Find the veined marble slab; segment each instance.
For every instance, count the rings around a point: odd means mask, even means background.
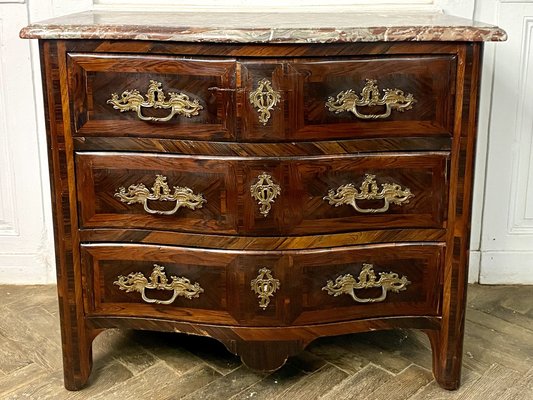
[[[498,27],[439,13],[416,13],[412,12],[386,13],[379,12],[345,13],[285,13],[215,12],[211,13],[90,11],[52,19],[23,28],[20,34],[21,38],[56,39],[115,39],[196,42],[250,43],[323,43],[346,42],[408,41],[506,41],[506,33]]]

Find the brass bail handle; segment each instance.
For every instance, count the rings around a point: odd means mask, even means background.
[[[371,79],[366,79],[366,83],[358,96],[355,91],[351,89],[339,92],[335,97],[329,97],[325,105],[328,110],[337,114],[343,112],[352,112],[357,118],[366,120],[371,119],[381,119],[388,118],[394,110],[402,112],[412,109],[413,105],[417,101],[411,93],[405,94],[401,89],[384,89],[382,98],[377,85],[377,80]],[[358,107],[367,107],[369,106],[385,106],[385,111],[380,114],[364,114],[358,111]]]
[[[131,273],[127,276],[120,275],[114,283],[121,290],[127,292],[139,292],[143,301],[150,304],[157,304],[168,305],[173,303],[179,295],[188,299],[198,298],[200,294],[205,290],[197,283],[191,284],[189,279],[183,277],[171,276],[169,281],[163,267],[155,263],[153,270],[148,280],[141,272]],[[172,291],[173,295],[170,299],[166,300],[153,299],[146,296],[145,289],[151,289],[168,291]]]
[[[145,294],[145,292],[146,286],[142,288],[141,296],[142,300],[148,303],[153,304],[151,303],[166,305],[172,304],[175,300],[178,297],[179,293],[177,290],[173,290],[173,296],[168,300],[164,300],[152,299],[148,298]]]
[[[382,183],[380,191],[375,179],[375,175],[369,174],[365,174],[365,178],[360,187],[356,189],[353,183],[339,186],[336,190],[329,190],[327,195],[322,199],[328,201],[330,205],[337,207],[343,205],[347,205],[352,206],[358,213],[383,213],[389,210],[390,204],[395,204],[400,206],[409,203],[409,200],[414,197],[409,188],[403,188],[399,185],[395,183]],[[363,208],[356,202],[365,200],[383,200],[384,204],[381,208]]]
[[[188,95],[182,93],[168,92],[168,98],[161,88],[162,83],[151,79],[145,97],[136,89],[124,91],[120,96],[116,93],[113,93],[107,103],[112,105],[114,109],[118,110],[121,112],[132,111],[136,112],[138,118],[143,121],[164,122],[171,120],[176,115],[182,115],[188,118],[198,115],[203,108],[200,104],[198,99],[191,100]],[[171,109],[170,113],[164,117],[158,117],[144,116],[142,112],[143,108],[164,109]]]
[[[174,186],[172,192],[167,182],[167,177],[162,175],[157,175],[151,191],[142,183],[131,185],[127,188],[121,186],[114,195],[126,204],[133,204],[137,203],[142,204],[145,211],[150,214],[171,215],[175,214],[181,207],[185,207],[194,210],[201,208],[206,201],[201,194],[195,194],[190,188]],[[149,201],[170,202],[175,202],[175,206],[172,210],[164,211],[151,209],[149,206]]]
[[[380,288],[382,289],[382,295],[376,298],[367,298],[363,299],[356,296],[354,288],[349,292],[346,294],[349,294],[354,300],[355,301],[361,303],[369,303],[380,302],[385,300],[387,295],[387,289],[384,285]]]
[[[355,302],[362,303],[372,303],[381,302],[385,300],[389,291],[396,293],[406,290],[406,287],[411,283],[406,276],[399,277],[397,273],[392,272],[386,273],[379,273],[379,279],[378,281],[372,264],[364,263],[361,271],[357,279],[350,274],[342,275],[338,276],[335,281],[329,280],[322,289],[328,292],[328,294],[336,297],[343,294],[347,294],[353,298]],[[360,298],[355,294],[355,290],[366,289],[371,288],[381,288],[382,292],[380,296],[375,298]]]

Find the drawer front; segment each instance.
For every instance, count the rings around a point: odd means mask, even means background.
[[[284,60],[240,61],[237,75],[237,60],[184,59],[177,57],[163,56],[96,54],[74,54],[68,56],[69,82],[74,134],[80,136],[133,136],[231,141],[329,140],[356,137],[433,135],[450,135],[452,131],[452,111],[454,99],[455,56],[437,56],[370,58],[322,61],[304,60],[288,61]],[[241,109],[241,117],[236,119],[237,102]],[[239,88],[235,87],[239,76]]]
[[[237,206],[235,173],[233,164],[221,160],[196,157],[126,154],[100,154],[76,154],[76,164],[81,228],[103,228],[107,227],[170,230],[203,233],[207,232],[214,233],[237,234]]]
[[[433,244],[380,245],[317,250],[263,252],[241,251],[223,251],[148,245],[103,244],[99,245],[82,245],[83,275],[86,283],[84,296],[86,312],[89,316],[110,315],[180,319],[213,324],[258,326],[297,325],[375,317],[425,315],[439,315],[441,293],[441,266],[444,246]]]
[[[227,268],[235,259],[234,255],[217,252],[206,252],[167,247],[144,245],[81,245],[83,275],[86,283],[84,297],[86,313],[91,316],[109,315],[170,318],[200,322],[231,324],[236,322],[230,314],[227,301],[228,290],[235,289],[227,280]]]
[[[422,153],[355,155],[340,157],[327,156],[300,158],[258,158],[198,157],[115,153],[80,153],[76,155],[77,179],[79,195],[81,228],[128,228],[178,230],[187,232],[270,236],[275,235],[303,235],[342,232],[360,229],[413,228],[442,228],[445,222],[448,181],[446,171],[448,153],[438,153]]]
[[[363,318],[405,315],[438,315],[440,311],[442,272],[441,266],[444,259],[444,246],[432,244],[416,244],[414,245],[380,245],[364,246],[356,249],[313,252],[294,255],[292,259],[293,264],[299,266],[301,285],[301,295],[294,307],[298,308],[297,317],[293,324],[307,324]]]
[[[235,60],[195,60],[164,56],[135,56],[104,54],[68,54],[70,92],[74,134],[80,136],[130,136],[180,138],[204,140],[229,140],[234,137],[235,67]]]
[[[405,56],[335,60],[305,60],[266,65],[253,62],[242,62],[243,84],[248,96],[261,96],[263,107],[247,102],[244,115],[244,139],[249,140],[271,141],[278,140],[320,140],[362,137],[432,135],[451,135],[453,128],[453,107],[454,101],[456,57],[451,56]],[[260,117],[270,104],[271,108],[263,116],[269,117],[266,121]],[[260,84],[266,80],[270,85]]]

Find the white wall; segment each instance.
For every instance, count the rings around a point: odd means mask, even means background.
[[[18,33],[28,22],[74,11],[92,6],[92,0],[36,0],[29,3],[24,0],[0,0],[0,220],[0,283],[49,283],[55,281],[55,270],[46,146],[37,43],[18,38]]]
[[[53,273],[52,253],[48,242],[50,223],[45,218],[48,205],[44,201],[40,162],[34,90],[32,79],[32,71],[30,43],[21,41],[18,37],[19,28],[27,23],[27,8],[23,1],[11,2],[0,0],[0,188],[0,281],[9,282],[47,282]]]
[[[476,11],[479,17],[498,24],[506,30],[509,37],[508,41],[488,48],[487,58],[492,62],[487,65],[493,72],[491,103],[487,106],[490,117],[488,144],[483,226],[481,238],[481,258],[480,283],[516,283],[533,284],[533,80],[533,0],[484,0]]]
[[[53,249],[45,136],[38,56],[36,41],[30,43],[17,38],[18,31],[25,23],[90,8],[107,9],[216,10],[221,11],[235,9],[243,11],[322,11],[364,10],[368,9],[391,10],[406,9],[422,11],[443,10],[447,13],[470,18],[475,14],[476,18],[488,22],[497,23],[501,3],[505,3],[508,28],[513,33],[521,29],[517,12],[532,12],[523,9],[517,10],[518,4],[533,3],[533,0],[419,0],[337,0],[331,3],[320,0],[275,0],[266,2],[262,0],[180,0],[23,0],[0,0],[0,186],[11,190],[0,190],[0,283],[44,283],[54,281]],[[492,88],[498,91],[505,80],[503,66],[520,48],[528,48],[522,41],[503,51],[499,59],[495,49],[506,44],[487,44],[483,74],[476,176],[475,180],[470,281],[477,281],[481,265],[482,282],[519,282],[524,279],[518,275],[525,271],[533,283],[533,270],[522,255],[530,256],[533,246],[523,231],[530,233],[533,206],[530,201],[518,197],[526,193],[526,199],[533,199],[533,172],[528,175],[525,171],[533,171],[525,160],[532,154],[522,150],[519,164],[505,160],[513,169],[498,168],[501,162],[496,151],[502,144],[497,141],[503,137],[493,117],[500,113],[492,99]],[[516,230],[511,234],[526,240],[519,247],[515,241],[508,252],[509,234],[498,241],[491,238],[509,221],[503,220],[496,225],[493,213],[508,214],[500,211],[509,207],[503,200],[494,204],[485,197],[485,182],[493,186],[491,197],[498,189],[493,176],[486,176],[487,153],[495,171],[503,174],[515,184],[507,186],[511,198],[506,201],[514,205],[513,216],[519,215],[521,234]],[[520,143],[519,150],[530,138],[527,127],[513,136],[514,143]],[[515,261],[518,254],[520,268],[512,271],[501,267]],[[524,70],[515,63],[517,77]],[[518,118],[523,127],[529,121]],[[25,110],[24,118],[20,118],[21,109]],[[22,77],[14,83],[13,76]],[[495,68],[497,80],[492,79]],[[502,105],[506,104],[504,95]]]

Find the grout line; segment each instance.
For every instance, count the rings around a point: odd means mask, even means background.
[[[376,364],[375,363],[370,361],[363,369],[367,368],[368,366],[372,366],[385,372],[391,376],[391,377],[395,377],[397,374],[393,373],[393,372],[388,370],[380,365]],[[405,369],[399,372],[398,373],[398,374],[403,371],[407,368],[403,368]]]
[[[343,372],[347,374],[349,378],[355,375],[359,372],[360,372],[362,368],[355,372],[352,372],[348,371],[337,365],[332,362],[326,360],[326,363],[331,365]]]
[[[137,371],[137,372],[134,371],[125,363],[118,357],[114,356],[112,356],[113,361],[121,365],[133,375],[130,378],[126,379],[126,381],[132,378],[134,378],[151,368],[153,365],[141,371]],[[157,364],[157,362],[153,364]]]
[[[419,366],[419,365],[412,362],[403,369],[399,371],[395,374],[393,375],[396,376],[397,376],[405,372],[405,371],[413,366]],[[425,368],[424,368],[424,369],[428,370]]]

